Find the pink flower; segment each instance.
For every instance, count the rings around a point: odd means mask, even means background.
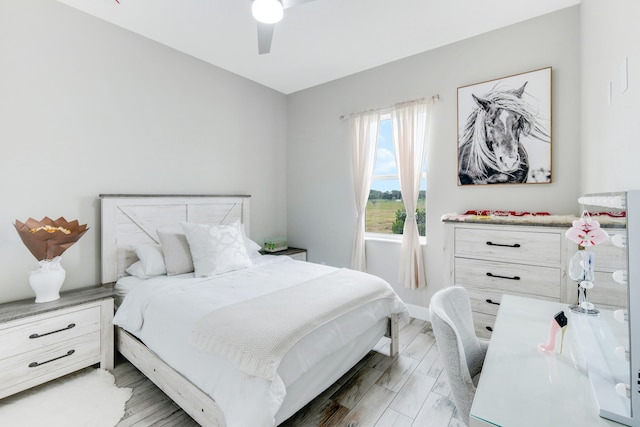
[[[600,226],[599,222],[591,219],[588,214],[584,215],[578,220],[573,221],[572,226],[565,234],[568,239],[583,247],[594,246],[607,240],[609,236]]]

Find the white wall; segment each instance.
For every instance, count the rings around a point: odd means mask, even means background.
[[[640,119],[640,4],[637,0],[582,0],[581,8],[582,98],[582,191],[586,193],[618,191],[640,188],[640,173],[638,167],[640,156],[640,142],[638,127]],[[622,94],[620,67],[626,57],[628,61],[628,90]],[[609,102],[609,84],[612,88],[611,102]]]
[[[36,267],[35,260],[23,245],[13,226],[15,220],[44,217],[76,219],[89,225],[90,231],[62,257],[67,276],[63,290],[97,284],[100,280],[100,224],[98,195],[102,193],[129,193],[252,194],[252,237],[259,241],[266,236],[286,232],[286,96],[51,0],[1,0],[0,5],[0,142],[2,149],[0,160],[0,269],[1,273],[0,302],[34,296],[28,284],[28,272]]]
[[[3,205],[0,215],[0,266],[3,272],[0,302],[32,296],[26,277],[36,264],[13,230],[14,219],[66,216],[89,224],[92,230],[63,256],[67,275],[64,290],[99,283],[99,193],[252,193],[252,237],[259,241],[263,236],[288,232],[291,244],[309,248],[309,259],[339,266],[349,266],[354,217],[346,123],[337,116],[439,93],[442,101],[434,107],[432,143],[428,154],[429,182],[427,223],[430,238],[425,253],[429,285],[426,291],[397,290],[409,303],[427,305],[431,293],[443,286],[441,214],[478,208],[564,211],[576,211],[575,197],[582,192],[640,188],[640,175],[633,169],[638,150],[630,124],[637,120],[639,64],[637,19],[639,3],[633,0],[584,0],[581,5],[286,96],[116,27],[51,0],[5,0],[0,3],[0,174]],[[553,184],[540,186],[460,187],[456,186],[456,87],[548,66],[553,66]],[[371,271],[395,284],[399,245],[368,243]],[[619,63],[626,55],[629,59],[629,92],[615,95]],[[604,86],[611,80],[615,88],[612,106],[605,105]]]
[[[407,303],[426,306],[432,293],[444,286],[443,255],[443,229],[440,219],[443,214],[471,209],[503,209],[576,213],[579,190],[580,162],[576,160],[580,150],[580,75],[579,6],[561,11],[424,53],[293,94],[288,96],[288,234],[292,244],[308,248],[310,260],[340,266],[349,266],[355,220],[347,123],[338,119],[339,115],[390,105],[400,101],[439,94],[441,101],[433,108],[432,135],[427,160],[428,185],[427,196],[427,224],[428,242],[425,253],[428,286],[426,290],[410,291],[394,286]],[[553,66],[553,130],[552,160],[553,164],[553,183],[546,185],[515,185],[472,187],[458,187],[456,167],[456,97],[457,87],[541,68]],[[368,242],[369,271],[395,284],[399,244]]]

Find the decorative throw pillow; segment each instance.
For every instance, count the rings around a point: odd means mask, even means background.
[[[164,254],[164,258],[166,266],[167,275],[174,275],[194,272],[194,266],[188,242],[184,233],[181,228],[175,228],[159,229],[157,232]]]
[[[167,274],[164,257],[161,247],[156,244],[145,244],[143,245],[137,245],[132,248],[139,260],[125,270],[129,274],[141,278],[145,278]]]
[[[196,277],[207,277],[245,268],[253,265],[248,255],[243,235],[239,224],[229,225],[211,225],[182,222],[181,224],[188,242],[193,261]]]
[[[130,276],[134,276],[138,278],[145,279],[149,278],[150,277],[145,274],[143,265],[141,261],[136,261],[125,270]]]
[[[231,225],[239,227],[241,231],[249,257],[254,258],[262,255],[260,253],[261,246],[246,236],[244,225],[241,224],[239,220],[235,220]]]
[[[262,255],[259,251],[263,248],[262,247],[254,241],[246,237],[245,242],[246,247],[250,258],[253,258],[258,257]]]

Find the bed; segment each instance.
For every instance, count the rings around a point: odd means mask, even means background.
[[[364,273],[294,260],[284,256],[258,255],[257,244],[249,239],[250,196],[191,196],[101,195],[102,223],[102,282],[116,284],[118,308],[114,319],[117,350],[203,426],[255,427],[276,425],[287,419],[337,380],[371,350],[385,334],[390,337],[390,355],[398,352],[398,323],[407,317],[406,307],[385,281]],[[224,231],[214,249],[224,246],[224,255],[235,251],[243,253],[233,258],[200,250],[199,242],[203,234],[209,236],[204,245],[211,251],[210,236]],[[176,235],[181,236],[182,249],[187,238],[195,271],[189,271],[174,244]],[[164,264],[156,256],[159,247]],[[217,263],[208,263],[213,255]],[[216,271],[227,263],[229,268]]]

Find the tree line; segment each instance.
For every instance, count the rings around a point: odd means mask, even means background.
[[[377,200],[402,200],[402,195],[400,190],[381,191],[377,190],[370,190],[369,199],[370,201]],[[422,189],[419,193],[419,200],[425,200],[426,196],[426,191]]]

